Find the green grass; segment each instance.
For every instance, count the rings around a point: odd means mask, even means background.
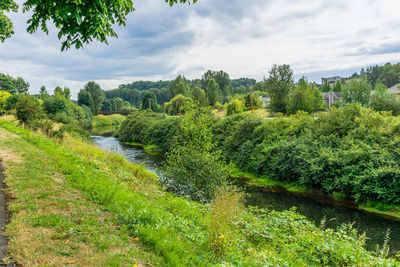
[[[162,149],[155,145],[145,145],[141,143],[135,142],[126,142],[125,144],[127,145],[139,147],[143,149],[146,153],[156,155],[164,153],[164,151]]]
[[[299,185],[295,183],[287,183],[270,179],[268,176],[258,176],[254,174],[247,172],[242,171],[239,169],[234,167],[230,167],[229,172],[231,177],[237,179],[242,179],[247,185],[252,186],[266,188],[266,189],[270,188],[279,187],[287,191],[295,193],[308,193],[312,191],[311,189],[304,186]]]
[[[36,140],[33,144],[0,128],[0,156],[6,166],[6,182],[8,186],[7,192],[11,199],[9,209],[12,213],[12,218],[6,229],[6,233],[9,238],[9,245],[8,250],[11,257],[6,259],[7,263],[14,262],[22,266],[131,266],[138,264],[165,265],[164,260],[137,243],[126,227],[120,225],[118,220],[103,206],[90,201],[79,191],[71,185],[54,160],[43,151],[37,147],[42,138]]]
[[[101,115],[101,114],[93,117],[92,126],[94,128],[110,126],[117,126],[121,124],[124,119],[125,121],[126,116],[118,114],[107,115]]]
[[[128,163],[122,156],[106,153],[88,143],[69,137],[60,144],[33,132],[15,126],[8,122],[0,121],[0,149],[21,156],[19,163],[7,160],[7,184],[15,198],[10,205],[13,216],[6,232],[10,237],[10,251],[15,260],[24,266],[47,265],[74,264],[80,266],[127,266],[139,262],[163,266],[307,266],[395,266],[396,261],[363,249],[364,239],[357,236],[355,230],[342,228],[336,231],[317,227],[300,215],[292,211],[279,212],[273,211],[262,212],[257,210],[244,212],[236,221],[235,230],[224,235],[225,254],[216,256],[209,241],[210,226],[210,206],[192,202],[163,191],[158,185],[157,177],[140,166]],[[83,248],[83,243],[93,249],[89,252]],[[141,245],[134,247],[136,236]]]

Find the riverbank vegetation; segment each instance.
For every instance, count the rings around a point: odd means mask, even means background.
[[[93,117],[92,126],[92,128],[104,127],[113,126],[118,127],[122,122],[125,118],[125,116],[118,114],[114,114],[106,116],[100,114]]]
[[[67,136],[61,142],[49,139],[43,135],[15,126],[9,122],[1,121],[1,149],[20,156],[20,160],[7,159],[7,185],[15,198],[11,203],[13,214],[7,233],[11,239],[11,254],[19,263],[34,262],[45,265],[57,260],[70,264],[95,266],[97,262],[119,265],[142,262],[135,257],[143,256],[149,264],[174,266],[193,265],[200,266],[224,264],[253,266],[344,265],[350,266],[395,265],[395,260],[385,258],[385,248],[378,254],[367,251],[362,247],[366,239],[349,226],[344,226],[335,231],[316,226],[294,211],[277,212],[241,208],[242,196],[231,189],[217,191],[213,202],[209,204],[199,204],[163,191],[158,185],[157,178],[140,166],[130,164],[120,156],[106,153],[83,141]],[[28,250],[22,250],[18,240],[26,233],[17,231],[23,226],[30,230],[30,240]],[[79,202],[59,199],[75,190],[82,192]],[[161,259],[150,252],[137,252],[142,248],[132,247],[132,241],[137,242],[159,255]],[[81,245],[93,247],[93,253],[89,258],[86,250],[81,249]],[[98,206],[96,217],[85,209]],[[39,155],[47,161],[32,161],[28,160]],[[67,203],[74,215],[67,214],[63,204]],[[34,188],[40,188],[43,197],[37,198]],[[100,218],[109,218],[100,225],[95,222]],[[108,254],[121,246],[118,253]],[[66,191],[60,188],[60,182],[64,188],[72,188]],[[49,206],[44,210],[38,203]],[[75,203],[81,204],[74,211]],[[46,191],[48,187],[57,191]],[[30,190],[24,190],[28,183]],[[104,229],[104,234],[96,234]],[[109,231],[108,225],[115,230]],[[47,243],[42,240],[52,240]]]
[[[338,108],[333,108],[330,112],[319,114],[317,118],[301,112],[291,116],[264,120],[252,115],[240,114],[223,118],[217,118],[209,114],[211,122],[208,127],[213,132],[212,142],[216,149],[221,150],[224,161],[241,170],[266,179],[265,183],[276,181],[282,183],[293,184],[329,195],[339,200],[351,200],[364,205],[384,210],[397,210],[400,204],[400,180],[399,165],[400,119],[384,112],[377,112],[356,104],[349,104]],[[129,115],[122,125],[119,134],[121,140],[129,140],[136,137],[135,141],[147,144],[155,144],[166,151],[172,149],[178,137],[183,135],[181,124],[184,119],[166,117],[149,113]],[[161,138],[153,139],[155,131]]]

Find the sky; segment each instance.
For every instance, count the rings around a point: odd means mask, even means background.
[[[178,75],[183,75],[190,79],[199,78],[207,70],[224,70],[233,78],[247,77],[262,80],[268,73],[273,64],[290,64],[296,75],[296,79],[305,76],[310,81],[320,82],[321,77],[334,76],[348,76],[370,65],[381,64],[388,62],[396,63],[400,61],[400,21],[397,14],[400,9],[400,1],[396,0],[318,0],[200,0],[194,5],[178,5],[171,7],[162,0],[134,1],[135,11],[129,15],[125,27],[114,26],[119,37],[110,39],[108,45],[96,41],[78,50],[72,49],[62,52],[55,28],[50,26],[50,35],[39,32],[32,35],[26,32],[28,14],[24,13],[10,14],[16,33],[13,37],[0,44],[0,72],[9,74],[15,77],[20,76],[30,83],[30,93],[38,93],[41,85],[45,85],[51,93],[56,86],[66,86],[70,88],[75,99],[78,92],[88,81],[95,80],[106,90],[116,88],[119,84],[142,80],[174,79]]]

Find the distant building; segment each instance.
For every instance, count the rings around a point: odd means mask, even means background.
[[[400,98],[400,83],[398,84],[397,84],[391,87],[387,90],[389,92],[387,93],[392,93],[398,95],[396,96]]]
[[[323,99],[326,105],[329,109],[331,108],[333,104],[341,100],[342,93],[340,92],[323,92],[322,95],[323,95]]]
[[[333,77],[321,78],[322,82],[322,85],[326,84],[326,83],[330,85],[334,85],[336,82],[341,81],[342,81],[342,78],[339,76],[335,76]]]

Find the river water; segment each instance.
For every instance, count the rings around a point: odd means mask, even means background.
[[[245,188],[247,195],[247,204],[264,208],[274,209],[280,211],[296,207],[297,212],[303,215],[318,226],[324,218],[327,223],[326,227],[335,229],[342,224],[351,224],[361,233],[365,232],[368,237],[366,247],[370,250],[375,250],[377,245],[382,246],[388,229],[390,230],[390,239],[389,244],[392,255],[400,250],[400,221],[396,221],[384,218],[379,216],[348,208],[337,206],[318,203],[314,200],[309,198],[288,194],[273,192],[262,192],[249,188]],[[160,174],[160,167],[164,157],[160,155],[153,155],[145,153],[141,147],[129,146],[121,144],[117,138],[110,136],[92,136],[94,143],[103,150],[110,151],[120,154],[133,163],[145,164],[147,169],[155,173]]]

